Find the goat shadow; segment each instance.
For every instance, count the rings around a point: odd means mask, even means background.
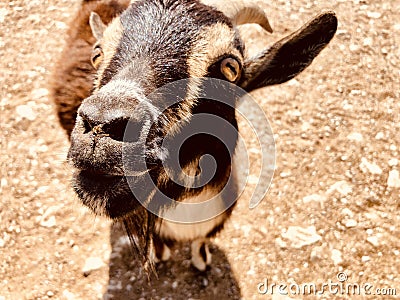
[[[109,265],[109,281],[106,293],[104,295],[103,299],[181,299],[241,299],[240,289],[237,280],[232,272],[230,264],[225,255],[216,245],[210,243],[210,249],[213,261],[210,269],[205,272],[200,272],[196,270],[191,266],[190,257],[190,247],[189,243],[177,244],[171,249],[172,254],[169,261],[159,263],[156,267],[156,271],[157,275],[153,274],[148,275],[142,268],[140,261],[133,256],[127,236],[122,226],[116,223],[111,226],[111,231],[110,240],[112,248]]]

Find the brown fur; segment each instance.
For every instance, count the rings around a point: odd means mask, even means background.
[[[95,70],[90,61],[92,49],[95,39],[92,34],[89,24],[89,16],[92,11],[98,13],[105,24],[110,23],[112,19],[124,11],[129,6],[130,0],[110,0],[99,1],[83,1],[82,5],[76,16],[70,24],[65,48],[55,68],[52,85],[52,95],[55,102],[57,111],[61,125],[66,131],[69,137],[74,126],[76,117],[76,112],[82,101],[89,96],[93,87],[93,78]]]

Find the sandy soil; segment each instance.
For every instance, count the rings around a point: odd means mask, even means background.
[[[54,63],[61,52],[68,23],[77,8],[78,1],[56,0],[0,1],[0,133],[1,194],[0,207],[0,299],[265,299],[304,298],[300,295],[259,294],[256,287],[260,282],[291,284],[338,282],[337,273],[344,272],[348,277],[345,283],[372,284],[371,294],[378,288],[395,288],[400,295],[400,240],[399,187],[396,175],[400,169],[400,1],[304,1],[268,1],[266,5],[274,31],[273,35],[267,35],[254,25],[242,28],[250,52],[262,48],[298,27],[322,9],[328,8],[338,12],[339,30],[333,41],[303,74],[284,85],[263,89],[253,93],[270,119],[277,147],[277,162],[274,180],[266,197],[256,209],[248,210],[249,192],[245,192],[224,231],[212,241],[213,267],[205,274],[196,273],[190,266],[190,253],[188,245],[176,246],[172,260],[158,266],[158,279],[154,275],[149,282],[134,258],[121,228],[102,218],[96,218],[79,204],[69,184],[71,170],[65,162],[68,140],[58,123],[50,97],[48,84]],[[250,160],[253,174],[258,167],[257,151],[253,151]],[[333,295],[325,291],[321,298],[346,298],[346,295]],[[242,133],[248,134],[243,123]],[[378,296],[358,296],[373,299]]]

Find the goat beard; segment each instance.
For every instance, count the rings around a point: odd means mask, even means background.
[[[147,274],[149,274],[151,270],[155,274],[154,261],[150,258],[153,245],[153,235],[155,227],[156,216],[148,211],[141,205],[134,214],[126,216],[122,219],[125,229],[129,238],[134,256],[140,261],[143,267]]]

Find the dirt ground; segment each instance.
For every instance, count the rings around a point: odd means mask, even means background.
[[[372,284],[371,293],[383,292],[400,294],[400,185],[398,181],[400,142],[400,0],[364,1],[360,0],[322,1],[288,0],[264,1],[275,33],[268,35],[254,24],[241,27],[250,52],[260,49],[300,26],[319,11],[327,8],[335,11],[340,19],[337,36],[307,70],[294,80],[280,86],[266,88],[252,93],[270,119],[276,142],[277,152],[275,176],[269,191],[262,203],[254,210],[248,209],[249,191],[245,191],[225,229],[212,242],[213,266],[206,274],[198,273],[191,268],[189,245],[174,247],[172,260],[157,266],[158,278],[154,276],[149,281],[132,255],[123,230],[106,219],[95,217],[80,205],[70,186],[71,169],[65,162],[69,141],[59,125],[49,94],[49,82],[54,63],[61,52],[68,23],[75,12],[79,1],[56,0],[0,1],[0,133],[1,193],[0,212],[0,299],[284,299],[288,297],[302,299],[303,295],[280,295],[270,290],[264,295],[258,292],[258,283],[294,284],[338,282],[347,278],[343,283]],[[326,291],[323,295],[312,295],[308,298],[346,298],[350,296]],[[255,149],[250,157],[252,175],[260,165]],[[248,131],[243,123],[241,131],[246,136]],[[379,296],[365,296],[354,297],[374,299]]]

